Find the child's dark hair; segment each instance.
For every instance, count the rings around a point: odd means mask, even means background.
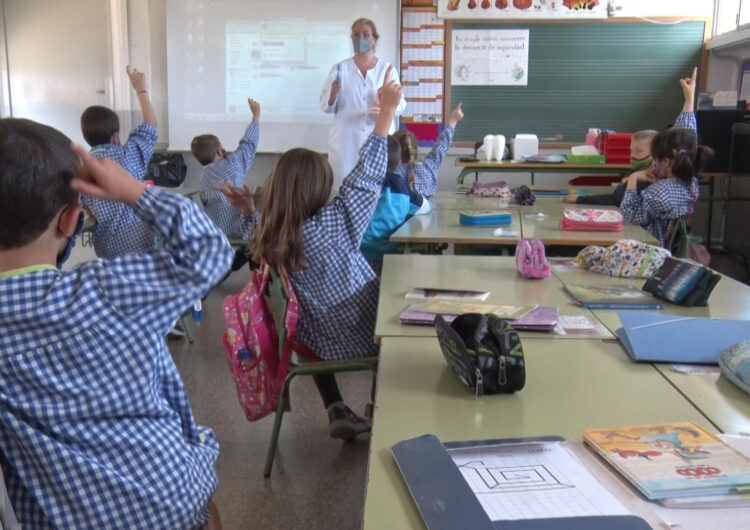
[[[713,156],[713,150],[706,146],[698,145],[696,133],[690,129],[680,128],[671,128],[660,132],[654,137],[651,143],[651,154],[653,159],[657,161],[668,159],[673,159],[671,174],[682,182],[690,183],[695,176],[699,176],[701,171]]]
[[[417,162],[418,150],[418,141],[414,133],[406,129],[401,129],[396,131],[393,136],[397,139],[401,146],[401,151],[402,155],[401,162],[408,164],[408,170],[407,175],[409,183],[413,186],[415,175],[415,167]]]
[[[71,140],[55,129],[26,119],[0,118],[0,249],[20,248],[36,240],[48,227],[52,220],[62,208],[78,202],[78,192],[71,187],[71,182],[76,176],[80,161],[71,149]]]
[[[401,163],[402,153],[401,145],[397,139],[393,135],[389,135],[387,138],[388,160],[387,165],[387,172],[395,172],[398,167]]]
[[[190,150],[199,163],[205,166],[214,162],[217,151],[221,146],[221,144],[217,136],[210,134],[202,134],[204,135],[195,136],[191,142]]]
[[[90,106],[81,114],[81,128],[83,136],[87,143],[92,147],[103,144],[110,143],[112,135],[119,132],[120,128],[119,118],[116,113],[107,107],[99,106]]]

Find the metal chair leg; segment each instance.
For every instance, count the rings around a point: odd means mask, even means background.
[[[290,371],[285,379],[282,387],[273,427],[271,440],[268,448],[264,471],[264,478],[270,477],[279,437],[281,424],[285,410],[287,400],[291,381],[296,374]]]
[[[190,331],[190,328],[188,324],[188,320],[185,315],[184,315],[180,317],[179,321],[185,333],[186,338],[190,344],[193,344],[194,340],[194,339]]]

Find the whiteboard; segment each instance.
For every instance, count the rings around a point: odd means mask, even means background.
[[[343,1],[339,0],[243,0],[189,1],[167,0],[167,58],[169,147],[173,150],[189,150],[190,141],[196,134],[215,133],[227,149],[233,149],[251,118],[246,98],[251,97],[262,104],[259,151],[280,152],[292,147],[302,146],[322,152],[327,151],[329,131],[333,115],[324,113],[319,106],[320,91],[329,72],[336,63],[353,55],[350,37],[352,23],[361,16],[373,20],[380,36],[377,43],[376,55],[398,66],[398,0]]]

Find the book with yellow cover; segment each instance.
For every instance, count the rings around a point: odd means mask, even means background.
[[[650,500],[659,500],[678,497],[706,495],[718,495],[743,491],[750,486],[750,460],[730,447],[717,437],[693,422],[677,422],[673,423],[588,429],[583,430],[584,441],[626,478]]]

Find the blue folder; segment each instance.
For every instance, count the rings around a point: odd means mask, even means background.
[[[638,311],[619,311],[618,315],[623,325],[616,333],[630,356],[637,361],[656,362],[717,364],[720,353],[728,347],[736,343],[750,338],[750,320],[713,319],[704,317],[693,317]]]

